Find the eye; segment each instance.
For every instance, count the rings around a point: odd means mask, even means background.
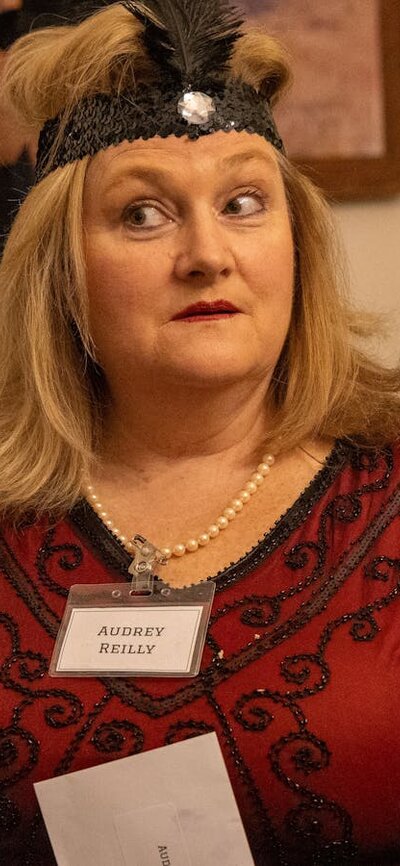
[[[170,222],[167,216],[162,213],[162,211],[151,203],[144,203],[136,205],[129,205],[125,210],[123,216],[124,221],[130,228],[137,229],[151,229],[160,227]]]
[[[223,212],[229,216],[235,216],[244,217],[259,214],[265,211],[265,203],[262,197],[258,193],[249,191],[236,196],[228,201]]]

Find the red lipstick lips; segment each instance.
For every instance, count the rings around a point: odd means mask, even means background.
[[[202,319],[200,320],[214,319],[226,317],[230,317],[234,314],[240,312],[236,306],[230,302],[225,300],[219,300],[215,301],[200,301],[195,304],[189,306],[175,315],[171,321],[183,320],[192,321]]]

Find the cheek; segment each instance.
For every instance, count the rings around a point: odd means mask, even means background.
[[[125,320],[128,312],[132,314],[143,309],[143,305],[148,297],[148,286],[152,278],[150,262],[137,257],[132,262],[132,256],[128,257],[126,252],[115,247],[111,249],[100,243],[96,242],[88,244],[86,252],[87,280],[90,320],[98,326],[104,320],[109,327],[115,321]]]
[[[268,347],[268,361],[275,364],[280,354],[289,329],[292,313],[294,290],[294,250],[290,231],[276,232],[275,238],[270,236],[264,244],[260,246],[249,265],[252,276],[253,294],[255,298],[255,325],[259,341],[263,351]]]
[[[294,282],[294,254],[293,245],[290,233],[285,232],[283,237],[278,237],[274,240],[268,239],[266,243],[261,242],[253,253],[247,257],[247,266],[248,280],[253,286],[255,293],[261,302],[272,304],[282,305],[283,312],[292,301]]]

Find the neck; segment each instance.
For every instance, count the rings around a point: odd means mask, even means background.
[[[114,388],[105,417],[103,445],[101,454],[102,462],[116,464],[138,471],[158,471],[159,465],[215,456],[223,458],[223,454],[234,462],[255,463],[268,438],[268,418],[266,384],[255,383],[251,389],[248,384],[211,389],[188,389],[177,386],[167,391],[156,386],[135,387],[133,397]]]

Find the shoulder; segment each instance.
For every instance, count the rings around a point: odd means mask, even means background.
[[[396,476],[400,470],[400,439],[393,442],[374,446],[360,442],[340,439],[336,444],[336,448],[347,457],[350,466],[356,471],[370,471],[381,465],[386,465],[391,472]]]
[[[400,441],[395,442],[381,446],[372,447],[361,443],[338,440],[328,462],[332,460],[336,468],[335,479],[333,483],[336,494],[349,496],[353,499],[362,499],[365,504],[369,501],[370,507],[379,508],[385,507],[385,503],[397,496],[400,504]],[[338,464],[341,469],[337,473]]]

